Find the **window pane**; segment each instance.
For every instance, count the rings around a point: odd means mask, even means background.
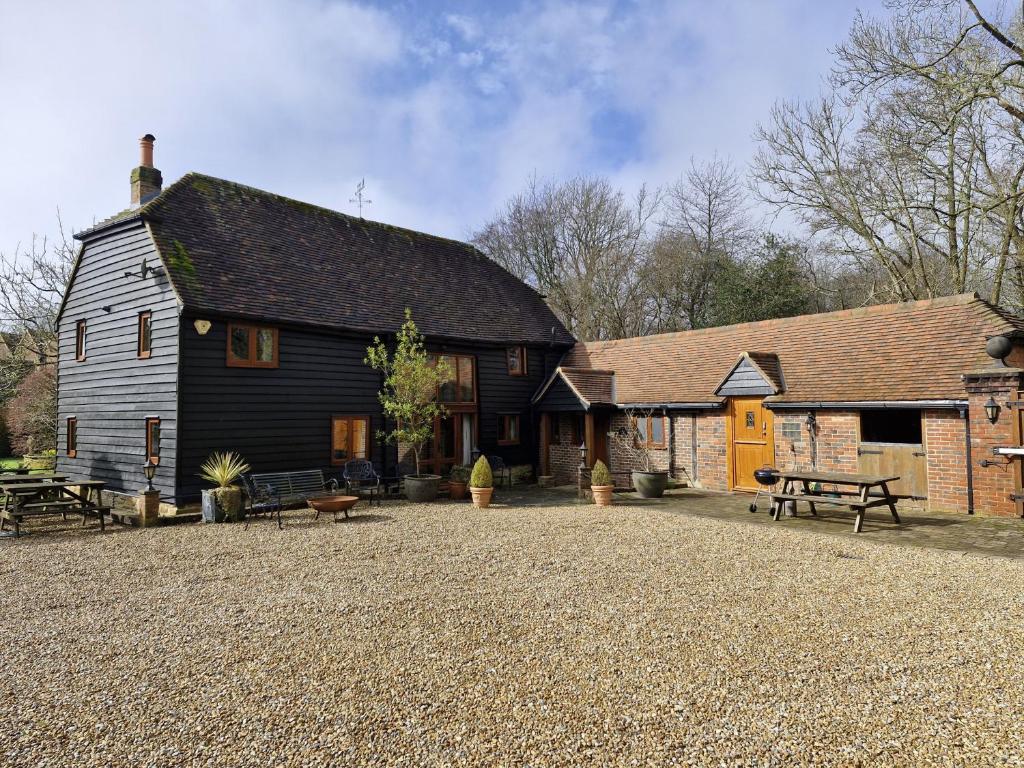
[[[437,437],[439,453],[439,458],[444,459],[455,459],[455,432],[454,419],[450,418],[446,418],[441,420],[437,430]]]
[[[507,349],[507,358],[508,370],[510,374],[517,374],[521,372],[521,348],[515,347]]]
[[[349,420],[342,418],[333,420],[332,439],[332,457],[334,461],[345,461],[350,458],[349,441]]]
[[[459,400],[462,402],[474,402],[473,370],[473,362],[471,357],[459,357],[458,365]]]
[[[139,354],[146,354],[150,352],[152,343],[151,320],[151,316],[147,313],[140,315],[139,336]]]
[[[664,441],[664,419],[661,417],[652,417],[651,439],[654,444],[662,444]]]
[[[156,419],[151,419],[147,421],[147,458],[154,463],[159,463],[160,451],[160,422]]]
[[[647,419],[643,417],[635,419],[638,437],[638,442],[642,444],[646,443],[648,439]]]
[[[257,362],[273,363],[274,359],[274,331],[271,329],[257,329],[256,334],[256,358]]]
[[[446,365],[451,378],[441,383],[439,390],[439,395],[442,402],[453,402],[456,400],[457,388],[456,384],[457,368],[457,361],[451,356],[446,355],[440,357],[440,361]]]
[[[507,418],[509,423],[508,432],[508,440],[516,442],[519,440],[519,416],[511,416]]]
[[[353,437],[352,452],[354,458],[363,459],[367,459],[367,448],[368,442],[367,438],[368,424],[366,419],[354,419],[352,423],[352,433]]]
[[[249,327],[240,326],[236,326],[231,329],[230,349],[232,357],[238,360],[247,361],[249,358]]]

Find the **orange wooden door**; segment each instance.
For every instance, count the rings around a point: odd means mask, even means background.
[[[763,397],[735,397],[730,400],[730,429],[733,489],[757,491],[758,487],[752,473],[763,465],[774,465],[774,431],[773,414],[764,406]]]

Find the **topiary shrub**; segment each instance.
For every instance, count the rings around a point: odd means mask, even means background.
[[[592,470],[591,477],[591,486],[609,486],[614,484],[607,466],[601,460],[597,460]]]
[[[475,488],[489,488],[493,487],[493,477],[490,464],[485,456],[480,456],[473,468],[470,480],[470,487]]]

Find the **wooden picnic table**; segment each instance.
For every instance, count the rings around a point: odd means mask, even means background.
[[[45,473],[32,475],[28,474],[0,474],[0,485],[19,483],[17,484],[45,481],[63,481],[67,479],[66,475],[62,473]]]
[[[812,514],[816,516],[816,504],[827,504],[847,507],[855,510],[854,533],[861,532],[866,508],[888,506],[894,521],[901,522],[896,510],[897,497],[890,492],[889,484],[899,480],[899,476],[855,474],[818,471],[780,471],[781,491],[771,493],[773,519],[778,521],[784,505],[788,501],[796,502],[803,501],[807,503]],[[827,492],[818,489],[812,489],[812,484],[837,486],[837,491]]]
[[[110,508],[103,506],[102,492],[106,482],[93,480],[73,480],[30,482],[0,482],[0,492],[4,497],[3,507],[0,511],[0,531],[4,530],[7,522],[14,523],[14,537],[22,535],[20,528],[23,517],[53,514],[62,514],[66,519],[67,513],[82,514],[84,526],[90,516],[99,517],[101,531],[105,529],[104,516],[110,512]]]

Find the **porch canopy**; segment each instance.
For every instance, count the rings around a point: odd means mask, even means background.
[[[532,400],[534,407],[541,412],[588,412],[600,407],[615,408],[615,371],[584,368],[558,367],[537,391]]]

